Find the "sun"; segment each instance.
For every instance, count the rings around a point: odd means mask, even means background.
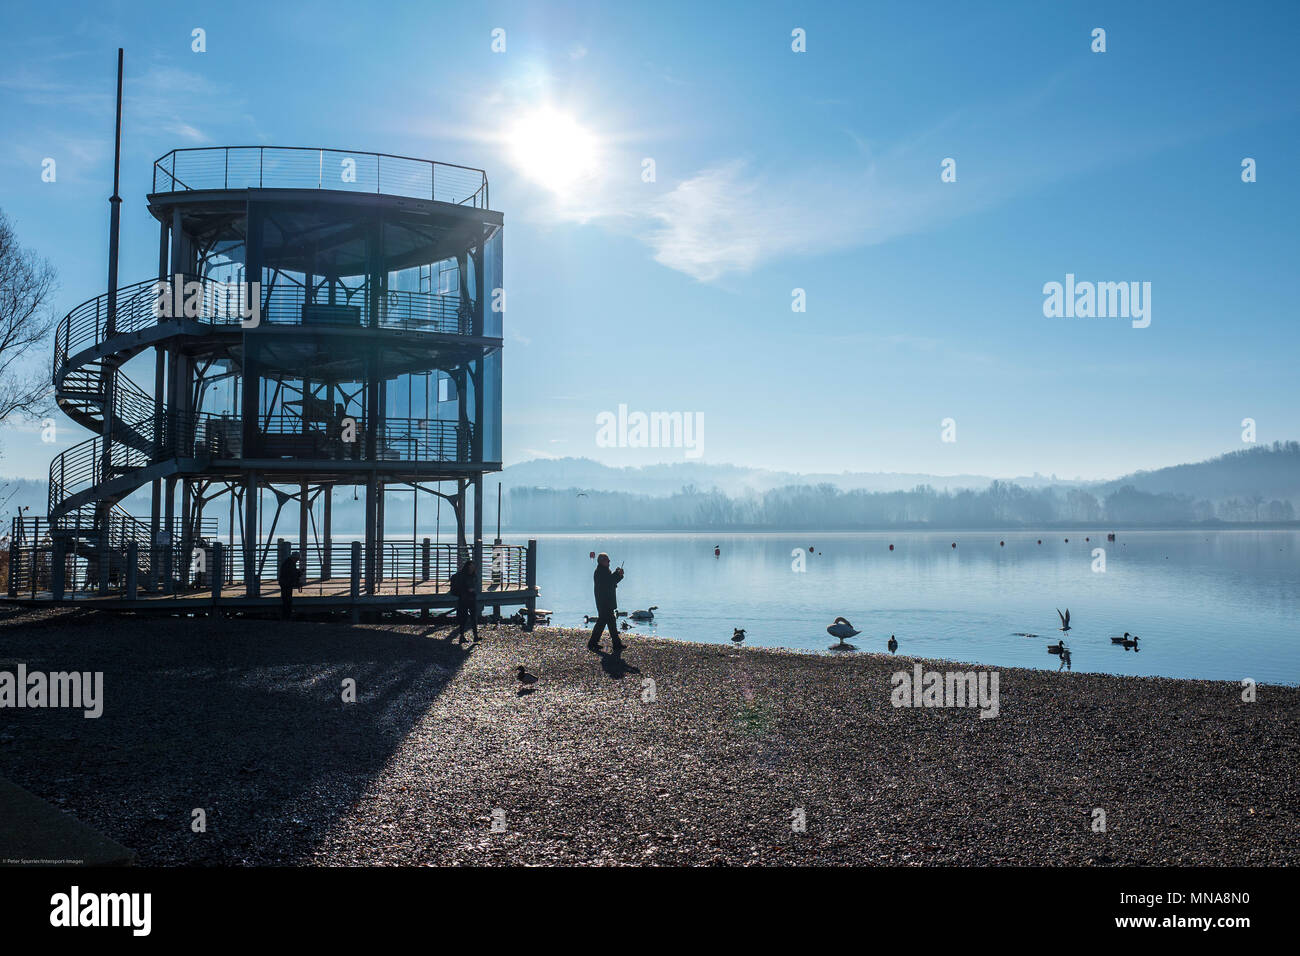
[[[570,114],[548,106],[522,114],[509,129],[506,140],[511,160],[525,176],[557,194],[570,193],[576,185],[596,172],[601,160],[601,145],[598,137]]]

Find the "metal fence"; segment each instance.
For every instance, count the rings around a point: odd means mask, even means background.
[[[489,201],[487,175],[482,169],[409,157],[362,151],[299,147],[233,146],[176,149],[155,160],[153,172],[153,193],[170,193],[201,190],[260,188],[303,189],[325,189],[426,199],[487,209]]]
[[[49,598],[57,584],[55,570],[61,556],[63,564],[63,593],[66,598],[96,595],[128,596],[133,586],[137,597],[212,590],[212,577],[220,570],[223,587],[242,586],[245,580],[242,554],[220,541],[214,519],[205,519],[203,532],[188,543],[181,543],[177,526],[174,543],[142,544],[132,539],[102,551],[95,542],[68,536],[56,542],[48,536],[12,538],[5,548],[8,593],[14,597]],[[405,539],[385,542],[376,548],[376,579],[381,593],[449,593],[450,578],[472,554],[472,547]],[[481,598],[488,599],[493,592],[522,590],[527,587],[528,549],[525,545],[485,545]],[[322,583],[325,542],[309,541],[303,556],[305,597],[312,597],[312,585]],[[331,540],[331,581],[348,581],[351,576],[351,540]],[[280,548],[263,544],[259,549],[259,581],[275,581]],[[299,551],[298,543],[280,539],[286,549]],[[220,559],[215,551],[217,543],[223,544]]]
[[[154,327],[167,317],[158,313],[175,308],[169,285],[153,278],[118,288],[113,320],[110,328],[107,292],[80,304],[64,316],[55,330],[53,370],[56,381],[77,371],[65,370],[69,357],[101,343],[111,335],[137,332]],[[370,327],[368,288],[354,289],[344,304],[331,304],[314,296],[309,302],[304,286],[287,282],[263,287],[257,315],[259,322],[276,325],[302,325]],[[473,333],[473,310],[456,295],[398,290],[380,293],[376,304],[377,328],[467,335]],[[193,301],[200,305],[193,320],[220,327],[239,327],[254,312],[248,299],[248,287],[186,274],[181,281],[185,284],[195,283]],[[98,387],[95,382],[86,382],[88,388]]]

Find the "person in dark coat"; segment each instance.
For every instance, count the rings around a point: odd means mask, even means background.
[[[609,554],[601,552],[597,558],[597,566],[594,573],[594,593],[597,612],[597,620],[587,646],[591,651],[599,650],[599,642],[603,630],[607,628],[613,640],[613,646],[616,651],[625,645],[618,636],[616,617],[617,602],[616,589],[624,575],[622,567],[611,571]]]
[[[478,611],[476,598],[479,582],[474,562],[470,559],[466,561],[460,570],[451,576],[451,591],[457,600],[457,635],[461,644],[466,643],[465,632],[467,628],[472,629],[474,642],[478,642],[477,621]]]
[[[294,589],[300,587],[299,552],[292,552],[279,567],[277,575],[277,582],[279,586],[282,605],[282,619],[286,620],[291,619],[293,594]]]

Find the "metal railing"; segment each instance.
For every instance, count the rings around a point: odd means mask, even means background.
[[[309,427],[304,430],[301,419],[275,415],[270,421],[259,420],[257,448],[244,449],[241,421],[232,415],[165,412],[123,424],[115,434],[128,433],[132,441],[113,440],[107,455],[102,434],[93,436],[53,458],[49,467],[48,514],[59,520],[71,510],[66,503],[75,496],[108,481],[169,458],[224,459],[263,457],[315,461],[342,460],[366,460],[365,420],[358,420],[354,442],[344,442],[340,432]],[[441,420],[385,418],[375,437],[375,460],[405,462],[469,462],[472,451],[473,424]]]
[[[181,543],[179,525],[173,527],[173,543],[149,546],[134,539],[114,541],[105,551],[95,539],[82,539],[64,532],[58,547],[49,535],[9,543],[4,554],[9,560],[8,592],[14,596],[34,598],[52,592],[55,582],[54,568],[61,552],[64,560],[64,597],[104,593],[126,595],[131,580],[129,557],[134,551],[136,595],[162,595],[193,591],[210,591],[216,567],[214,543],[220,541],[214,520],[205,518],[203,532],[187,545]],[[376,577],[381,593],[450,593],[450,579],[471,552],[452,544],[406,540],[385,542],[377,558]],[[528,550],[524,545],[485,545],[480,601],[490,605],[493,593],[526,590]],[[313,589],[321,580],[324,543],[312,541],[305,555],[305,585],[300,596],[309,597],[338,593],[336,589]],[[351,575],[351,540],[333,539],[331,580],[346,581]],[[242,554],[223,547],[222,586],[240,586],[245,582]],[[259,580],[273,581],[278,548],[262,543],[258,555],[265,547],[268,559]]]
[[[174,517],[169,543],[151,543],[148,525],[114,505],[110,510],[103,529],[94,522],[93,505],[86,505],[54,523],[40,517],[15,518],[8,541],[10,576],[6,583],[10,591],[29,597],[53,590],[54,574],[60,550],[63,556],[65,594],[70,597],[98,592],[104,584],[110,592],[126,591],[131,548],[135,548],[137,589],[142,592],[172,590],[187,583],[200,541],[216,539],[218,525],[215,518],[205,518],[187,555],[182,529],[183,518]]]
[[[303,147],[228,146],[175,149],[154,161],[152,193],[172,193],[201,190],[259,188],[326,189],[417,198],[487,209],[489,202],[488,180],[483,170],[459,165],[373,152]]]
[[[136,332],[156,326],[160,322],[158,280],[154,277],[118,289],[113,327],[108,327],[108,293],[103,294],[80,304],[63,317],[56,330],[54,345],[54,377],[57,382],[63,377],[60,373],[70,356],[101,343],[112,335]],[[237,326],[241,323],[238,315],[215,314],[197,319],[212,325]],[[206,295],[214,295],[218,289],[226,290],[225,284],[186,275],[183,280],[202,283]]]
[[[158,315],[158,279],[148,279],[118,289],[113,329],[108,328],[108,297],[106,293],[82,303],[66,314],[57,326],[54,343],[54,380],[63,381],[70,373],[61,373],[70,356],[99,344],[112,334],[139,332],[166,320]],[[472,311],[456,295],[392,290],[380,295],[376,308],[379,328],[459,334],[472,333]],[[289,283],[263,287],[259,321],[277,325],[321,325],[369,327],[368,290],[354,290],[355,312],[326,315],[313,313],[312,306],[328,306],[328,302],[314,297],[309,305],[305,287]],[[243,309],[242,286],[235,287],[239,299],[231,299],[232,287],[225,283],[196,276],[183,276],[183,282],[198,282],[204,302],[222,302],[222,308],[204,308],[194,321],[228,328],[242,325],[238,311]],[[69,383],[87,390],[96,387],[92,378],[86,376],[84,381]]]

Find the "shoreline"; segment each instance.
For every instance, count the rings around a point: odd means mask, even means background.
[[[21,659],[31,669],[104,670],[105,716],[87,721],[79,712],[0,709],[0,774],[134,851],[144,865],[711,864],[740,865],[1271,865],[1300,863],[1300,688],[1264,684],[1250,704],[1232,682],[1000,668],[1000,715],[985,720],[972,708],[898,708],[890,703],[890,673],[914,665],[943,670],[958,663],[864,652],[840,655],[771,648],[739,648],[630,634],[622,656],[590,653],[582,630],[481,628],[481,643],[464,651],[424,625],[136,619],[62,610],[0,614],[0,670]],[[357,682],[357,703],[342,704],[339,689],[346,678]],[[190,832],[190,813],[206,809],[208,832]],[[1107,832],[1091,829],[1096,809],[1106,812]],[[538,682],[521,686],[515,670],[521,663]],[[794,812],[803,811],[805,831],[792,827]]]

